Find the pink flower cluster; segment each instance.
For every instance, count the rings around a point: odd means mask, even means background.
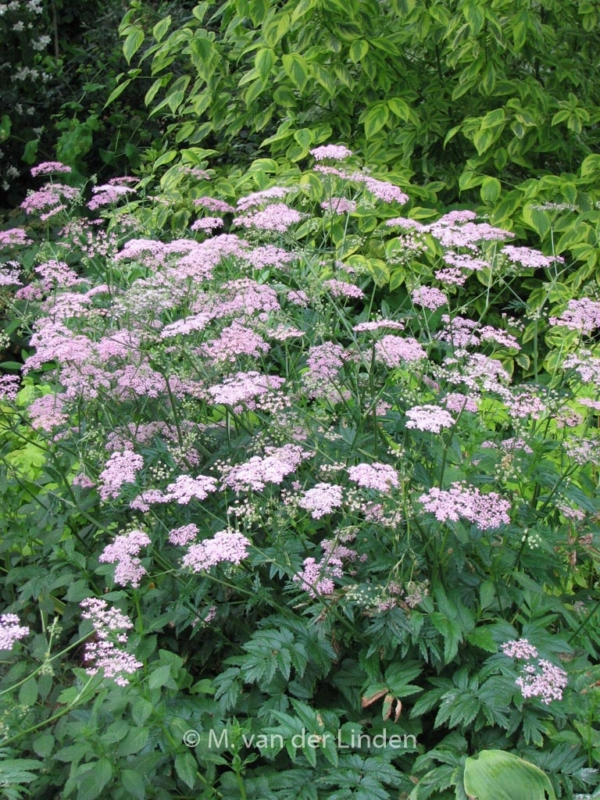
[[[416,361],[427,358],[427,355],[420,343],[413,338],[404,338],[393,335],[387,335],[375,344],[375,352],[376,360],[382,363],[389,368],[399,367],[402,362],[409,362]]]
[[[29,635],[30,631],[29,627],[21,626],[18,616],[14,614],[9,613],[0,615],[0,651],[5,650],[12,650],[15,642]]]
[[[348,473],[351,480],[363,488],[372,489],[385,493],[389,493],[391,489],[399,487],[399,480],[397,472],[390,465],[376,462],[370,464],[364,463],[349,468]]]
[[[152,503],[167,503],[173,501],[183,505],[189,504],[192,499],[203,501],[210,493],[217,490],[217,482],[215,478],[201,475],[196,478],[186,475],[180,475],[174,483],[168,485],[165,492],[158,490],[147,490],[133,500],[130,504],[130,508],[144,512],[148,511]]]
[[[435,311],[442,306],[447,304],[448,300],[446,295],[438,289],[433,287],[422,287],[415,290],[411,293],[411,298],[414,304],[419,305],[430,310]]]
[[[353,155],[352,151],[342,145],[323,145],[310,150],[310,154],[314,157],[316,161],[320,161],[328,159],[335,160],[343,160]]]
[[[196,220],[191,226],[191,230],[195,232],[199,230],[211,231],[223,227],[224,223],[222,219],[217,217],[206,217]]]
[[[531,663],[521,665],[521,674],[515,681],[525,699],[539,697],[544,704],[548,705],[554,700],[561,700],[564,688],[568,685],[568,677],[566,672],[545,659],[538,659],[538,651],[526,638],[504,643],[500,647],[506,656],[530,662],[537,658],[537,664]]]
[[[192,523],[187,525],[171,530],[168,537],[169,542],[175,545],[184,546],[195,539],[196,539],[199,532],[198,527]]]
[[[519,659],[530,659],[538,657],[538,650],[526,639],[520,639],[506,642],[501,645],[501,649],[506,656]]]
[[[339,373],[346,361],[346,353],[341,345],[331,342],[325,342],[324,344],[310,347],[307,358],[308,372],[303,375],[302,380],[305,388],[311,397],[329,398],[333,400],[340,399],[339,392],[332,394],[332,389],[336,389]]]
[[[247,215],[234,218],[233,224],[247,228],[254,228],[260,230],[284,233],[294,224],[300,222],[302,218],[302,214],[283,203],[276,203],[266,206],[263,210],[257,211]]]
[[[132,530],[125,534],[116,537],[113,543],[105,548],[99,558],[100,563],[117,563],[114,578],[117,584],[125,586],[129,584],[135,588],[139,587],[141,579],[147,572],[141,564],[138,555],[142,547],[150,545],[151,541],[146,533],[140,530]]]
[[[323,286],[329,290],[333,297],[347,297],[357,299],[361,299],[365,296],[363,291],[358,287],[350,283],[333,279],[323,281]]]
[[[237,492],[250,490],[257,491],[264,490],[266,483],[281,484],[286,476],[294,472],[302,461],[311,455],[298,445],[287,444],[278,448],[267,448],[267,453],[265,457],[254,456],[244,463],[236,466],[227,466],[223,471],[223,479],[222,488],[230,487]]]
[[[240,199],[237,203],[237,208],[241,211],[245,211],[251,208],[270,203],[271,200],[284,198],[290,191],[290,188],[274,186],[264,190],[252,193]]]
[[[0,263],[0,286],[22,285],[19,275],[20,271],[20,266],[18,262],[14,261],[9,261],[11,262]],[[18,291],[16,299],[21,299],[25,290],[30,287],[25,287]]]
[[[321,208],[326,212],[334,214],[341,215],[354,212],[356,209],[356,202],[342,197],[332,197],[328,200],[321,203]]]
[[[476,413],[478,411],[478,407],[476,398],[459,393],[450,393],[445,397],[443,401],[446,407],[451,411],[458,413],[465,411]]]
[[[406,415],[408,419],[405,427],[411,429],[415,428],[422,431],[436,433],[440,433],[442,429],[452,427],[455,421],[449,412],[437,405],[426,404],[421,406],[416,406],[406,411]]]
[[[331,595],[335,588],[334,579],[343,577],[343,559],[354,561],[357,557],[356,551],[338,542],[330,540],[321,541],[321,546],[325,553],[325,557],[318,562],[311,557],[304,560],[302,571],[294,575],[293,581],[300,584],[302,589],[310,596],[314,598],[320,595]],[[342,542],[351,540],[355,536],[352,534],[342,537]]]
[[[424,510],[435,515],[436,519],[441,522],[452,521],[458,521],[461,517],[476,525],[481,530],[495,529],[510,523],[509,511],[511,507],[510,502],[501,497],[496,493],[481,494],[479,489],[459,482],[453,482],[449,490],[444,490],[434,487],[417,499],[423,505]]]
[[[28,412],[31,418],[31,423],[33,428],[49,431],[66,423],[68,419],[67,414],[63,413],[63,408],[65,404],[65,395],[48,394],[33,401],[28,408]]]
[[[21,204],[21,208],[28,214],[39,213],[42,222],[66,208],[66,202],[75,200],[79,195],[79,190],[59,183],[54,184],[47,184],[38,191],[30,193]]]
[[[500,252],[513,262],[518,263],[527,268],[546,268],[550,266],[555,262],[563,262],[564,258],[557,256],[546,256],[538,250],[525,247],[517,247],[508,245],[503,247]]]
[[[266,394],[280,388],[286,382],[282,377],[262,374],[255,371],[239,372],[225,379],[222,384],[207,388],[215,403],[232,406],[236,410],[241,409],[243,403],[249,408],[256,407],[256,398],[262,397]]]
[[[316,597],[320,595],[328,595],[332,594],[335,588],[334,578],[338,578],[343,576],[343,565],[341,561],[331,559],[318,562],[314,558],[310,557],[303,561],[303,570],[293,576],[293,581],[299,583],[302,589],[308,593],[311,597]]]
[[[194,199],[193,203],[194,205],[203,207],[211,211],[221,213],[232,213],[236,210],[224,201],[214,198],[206,196],[202,196],[202,197]]]
[[[97,640],[87,642],[85,648],[85,662],[95,662],[94,666],[86,669],[87,675],[96,675],[102,668],[105,678],[113,679],[118,686],[126,686],[130,683],[126,676],[134,673],[144,665],[120,646],[127,642],[127,636],[125,632],[133,627],[130,618],[113,608],[109,608],[105,600],[98,598],[89,598],[79,603],[83,609],[82,617],[92,622]]]
[[[29,239],[24,229],[18,228],[14,228],[3,231],[0,231],[0,248],[19,246],[23,246],[31,244],[32,240]]]
[[[311,516],[315,519],[319,519],[327,514],[331,513],[342,505],[343,499],[343,489],[339,485],[323,482],[315,485],[315,487],[305,492],[298,503],[299,507],[311,512]]]
[[[0,378],[0,400],[14,401],[16,398],[19,390],[20,382],[20,377],[15,375],[2,375]]]
[[[72,173],[72,168],[59,162],[44,162],[37,165],[30,170],[32,176],[36,177],[41,175],[45,175],[59,173]]]
[[[573,330],[578,330],[585,334],[590,335],[596,328],[600,327],[600,302],[595,302],[588,298],[570,300],[566,309],[559,318],[554,317],[550,317],[549,322],[552,325],[561,325]]]
[[[191,568],[195,572],[203,571],[224,562],[231,564],[239,565],[241,561],[248,557],[248,549],[252,543],[242,534],[229,528],[215,534],[213,538],[191,546],[182,561],[182,566]]]
[[[108,184],[94,187],[92,189],[94,196],[87,204],[87,207],[91,210],[95,210],[98,208],[118,202],[124,196],[131,192],[135,191],[132,187]]]
[[[307,294],[302,290],[290,290],[287,295],[287,300],[295,305],[302,307],[308,307],[309,303],[309,299]]]
[[[119,496],[121,487],[124,483],[135,483],[136,479],[136,475],[143,467],[144,463],[142,457],[130,451],[116,452],[112,454],[106,463],[104,470],[100,473],[99,477],[101,485],[100,490],[100,495],[103,501],[109,498],[116,498]]]
[[[413,229],[421,233],[429,233],[436,237],[444,247],[462,247],[477,252],[479,241],[496,241],[514,237],[513,233],[493,227],[486,223],[477,224],[472,221],[478,216],[473,212],[468,210],[456,210],[448,213],[429,225],[424,224],[414,220],[403,218],[388,220],[387,225]],[[459,266],[467,266],[465,263]],[[472,266],[468,268],[476,268]]]
[[[385,329],[404,330],[405,325],[401,322],[392,320],[383,319],[375,321],[368,321],[356,324],[352,327],[355,332],[367,332]]]
[[[201,352],[206,355],[215,362],[229,361],[233,363],[241,356],[256,358],[269,351],[270,347],[261,336],[249,328],[236,322],[222,330],[219,338],[212,340],[201,347]]]

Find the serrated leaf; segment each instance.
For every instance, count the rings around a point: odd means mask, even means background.
[[[193,789],[196,783],[198,771],[198,766],[195,758],[194,758],[190,752],[176,755],[175,762],[175,769],[179,778],[191,789]]]
[[[123,756],[131,755],[139,752],[147,743],[149,736],[149,732],[148,728],[143,727],[131,728],[124,740],[118,745],[118,755]]]
[[[35,705],[38,695],[38,685],[36,680],[33,677],[28,680],[20,687],[18,696],[19,704],[28,707]]]
[[[382,708],[382,717],[383,721],[387,721],[391,714],[392,710],[392,706],[394,702],[394,697],[390,694],[386,694],[384,700]]]
[[[145,800],[146,796],[146,787],[144,777],[138,772],[133,770],[125,769],[120,774],[120,780],[125,791],[137,800]]]
[[[55,741],[53,735],[49,733],[45,733],[33,739],[32,745],[34,752],[42,758],[47,758],[51,753],[54,747],[54,743]]]
[[[113,768],[111,763],[108,758],[103,758],[98,761],[88,770],[80,776],[77,800],[94,800],[101,795],[105,787],[111,779],[113,774]]]
[[[365,708],[374,703],[386,695],[388,692],[387,686],[380,685],[378,686],[370,686],[361,700],[361,706]]]

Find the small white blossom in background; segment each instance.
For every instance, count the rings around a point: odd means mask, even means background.
[[[37,41],[32,42],[32,48],[37,51],[42,51],[49,45],[51,41],[51,37],[46,35],[42,35]]]

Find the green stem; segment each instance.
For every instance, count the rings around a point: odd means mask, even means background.
[[[4,746],[24,736],[50,724],[65,715],[75,707],[83,696],[91,682],[92,682],[97,675],[92,675],[82,689],[71,703],[63,709],[47,719],[18,733],[11,737],[0,742],[0,745]]]

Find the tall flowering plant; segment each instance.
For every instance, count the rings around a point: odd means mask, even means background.
[[[88,217],[65,223],[62,197],[47,207],[28,197],[26,210],[60,229],[39,251],[34,269],[19,270],[28,231],[12,231],[7,239],[11,314],[30,330],[30,351],[21,371],[2,378],[2,487],[14,524],[2,532],[10,581],[4,590],[9,640],[26,627],[37,640],[60,618],[60,668],[47,668],[34,690],[27,673],[48,642],[5,674],[7,697],[30,685],[17,719],[7,715],[5,744],[38,753],[58,765],[33,786],[35,794],[60,785],[82,796],[173,796],[298,797],[298,787],[310,783],[310,798],[337,798],[342,788],[370,787],[358,796],[427,798],[452,787],[464,794],[461,762],[494,744],[542,767],[565,796],[593,788],[597,777],[585,766],[593,756],[596,694],[597,440],[596,298],[590,293],[547,311],[533,357],[519,319],[495,312],[534,270],[552,285],[563,266],[559,258],[519,246],[514,236],[464,210],[445,213],[427,224],[411,219],[407,192],[359,167],[346,147],[328,146],[314,151],[314,169],[281,185],[260,188],[239,198],[212,197],[208,171],[196,170],[198,223],[167,238],[148,227],[163,199],[118,179],[92,195]],[[389,298],[378,284],[376,255],[360,256],[373,242],[400,262],[406,279]],[[403,748],[376,744],[402,734]],[[554,330],[565,342],[558,355],[551,345]]]

